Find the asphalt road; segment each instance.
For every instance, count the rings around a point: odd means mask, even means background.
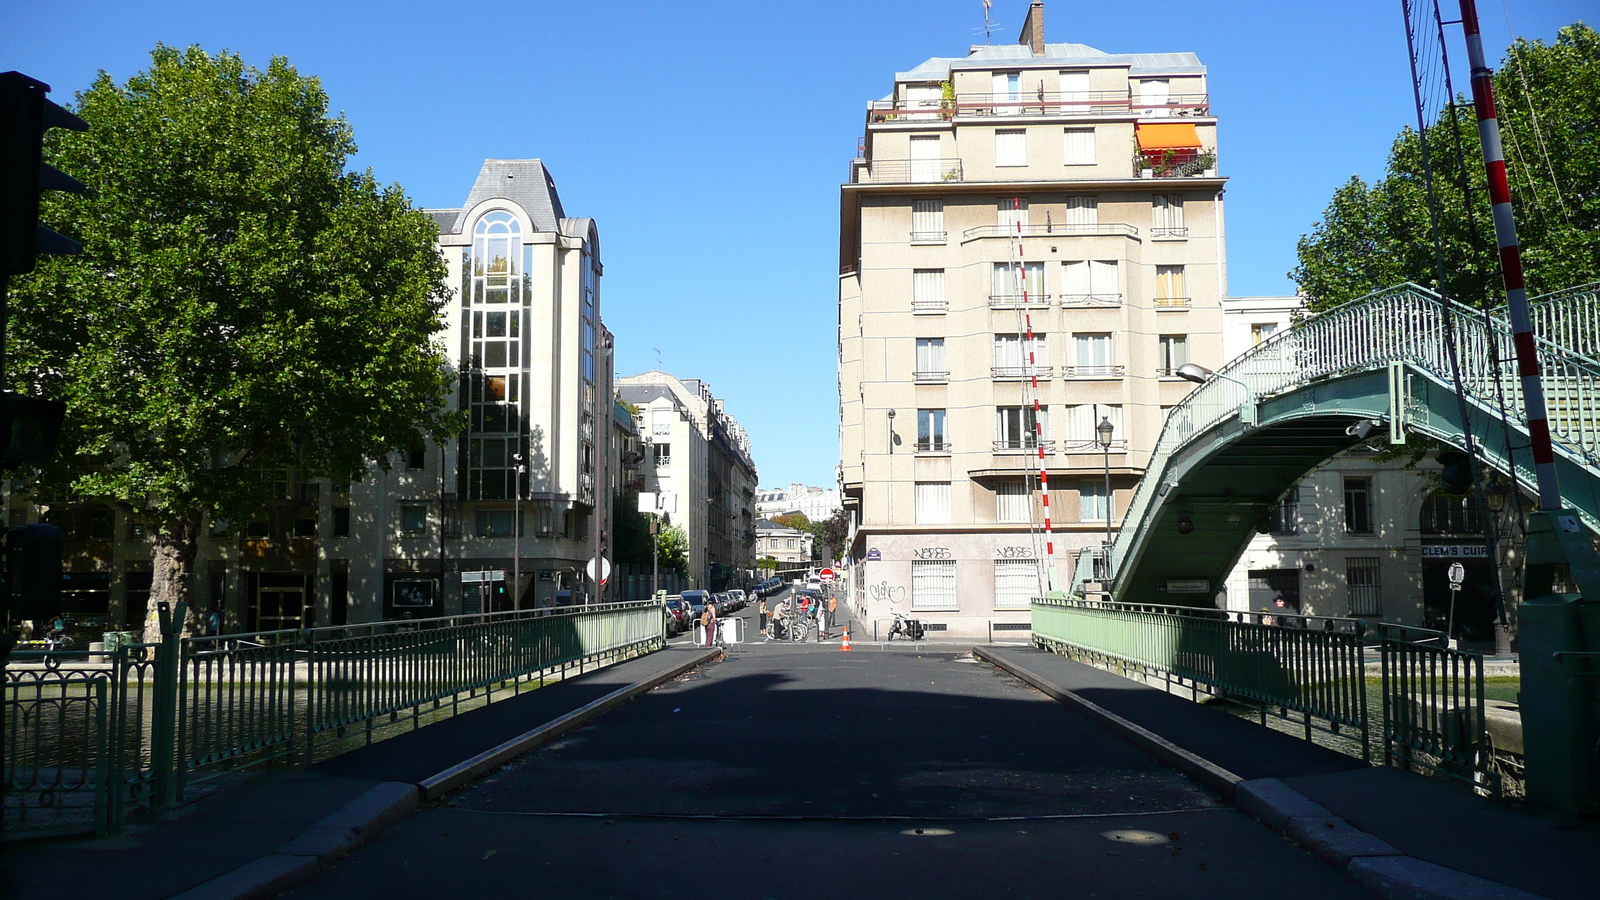
[[[1139,750],[1100,731],[1017,680],[954,650],[840,652],[837,644],[761,644],[751,621],[753,642],[479,781],[402,823],[291,897],[829,897],[1120,897],[1365,897],[1353,883]]]

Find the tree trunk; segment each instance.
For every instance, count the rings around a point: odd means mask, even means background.
[[[143,639],[145,643],[158,643],[161,639],[159,620],[159,604],[165,602],[175,611],[178,601],[187,601],[189,608],[183,627],[184,634],[192,633],[194,624],[199,621],[199,610],[195,609],[193,583],[193,568],[198,549],[199,522],[195,520],[174,523],[160,527],[153,536],[153,572],[148,606],[144,624]]]

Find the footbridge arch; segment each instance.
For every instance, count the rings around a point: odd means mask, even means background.
[[[1509,324],[1502,318],[1447,301],[1423,287],[1407,284],[1380,291],[1295,325],[1227,364],[1171,411],[1105,562],[1082,554],[1073,579],[1081,592],[1090,582],[1101,582],[1109,600],[1206,606],[1277,499],[1313,467],[1364,440],[1351,432],[1352,426],[1369,422],[1375,437],[1416,433],[1462,448],[1470,431],[1481,463],[1531,486],[1533,470]],[[1564,504],[1577,511],[1591,532],[1600,531],[1600,362],[1584,354],[1590,336],[1580,327],[1574,339],[1537,339]],[[1564,295],[1565,308],[1583,312],[1597,299]],[[1465,412],[1458,400],[1449,349],[1453,338]],[[1546,314],[1565,315],[1553,304]]]

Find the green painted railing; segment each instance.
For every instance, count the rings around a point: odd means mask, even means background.
[[[1465,781],[1496,795],[1502,790],[1502,775],[1487,730],[1483,655],[1450,648],[1444,632],[1382,623],[1378,628],[1382,658],[1383,729],[1385,763],[1422,768]]]
[[[1176,607],[1052,598],[1033,601],[1032,610],[1034,645],[1098,663],[1167,679],[1224,699],[1247,702],[1266,714],[1271,711],[1286,717],[1296,712],[1307,732],[1317,727],[1336,733],[1357,732],[1363,758],[1368,758],[1367,703],[1362,657],[1364,625],[1360,620],[1294,616],[1288,617]]]
[[[345,747],[350,738],[372,739],[374,728],[408,716],[414,726],[433,710],[506,690],[518,691],[526,682],[657,649],[666,643],[661,604],[649,601],[555,610],[533,610],[210,637],[181,637],[183,615],[161,610],[163,640],[158,644],[135,644],[96,654],[14,653],[5,680],[4,826],[10,831],[115,833],[129,804],[164,808],[182,799],[189,783],[221,771],[278,759],[301,765]]]

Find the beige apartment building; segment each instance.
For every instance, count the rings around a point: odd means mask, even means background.
[[[1033,4],[1017,44],[973,47],[965,57],[930,59],[894,77],[890,94],[867,105],[864,137],[841,192],[841,264],[839,322],[841,489],[855,520],[849,578],[851,600],[866,619],[913,612],[935,631],[974,636],[1027,622],[1030,598],[1067,585],[1077,554],[1101,547],[1143,471],[1166,411],[1193,387],[1171,373],[1189,360],[1214,369],[1222,360],[1222,298],[1225,293],[1224,232],[1215,117],[1211,115],[1205,69],[1193,53],[1110,54],[1079,43],[1045,43],[1042,2]],[[1049,534],[1040,468],[1048,475]],[[1108,424],[1109,444],[1096,440]]]

